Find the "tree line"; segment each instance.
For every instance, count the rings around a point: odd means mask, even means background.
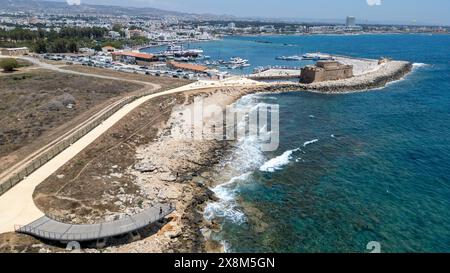
[[[148,44],[150,40],[144,37],[133,37],[130,39],[111,40],[106,37],[109,31],[107,28],[94,27],[90,28],[72,27],[65,27],[57,31],[53,29],[49,31],[40,28],[37,30],[32,30],[21,28],[17,28],[10,30],[0,30],[0,47],[20,47],[24,46],[28,47],[33,51],[37,53],[74,53],[78,52],[80,48],[85,47],[92,48],[98,51],[104,46],[109,45],[118,48],[130,47]],[[117,25],[116,29],[123,35],[123,31]]]
[[[107,34],[108,30],[105,28],[95,27],[91,28],[71,27],[65,27],[57,31],[53,29],[49,31],[43,30],[45,29],[32,30],[21,28],[17,28],[10,30],[0,30],[0,47],[6,47],[27,46],[37,53],[59,53],[78,52],[80,47],[94,47],[97,43],[96,41],[103,38]]]

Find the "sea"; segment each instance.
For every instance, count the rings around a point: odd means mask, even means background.
[[[213,233],[212,238],[222,242],[227,252],[254,252],[337,253],[346,252],[363,253],[372,251],[375,243],[379,251],[388,253],[421,252],[450,252],[450,36],[421,34],[347,35],[227,37],[222,40],[190,44],[191,48],[201,48],[213,59],[226,59],[236,56],[247,59],[253,65],[237,73],[250,73],[255,67],[272,65],[295,66],[304,65],[308,62],[290,62],[274,60],[279,56],[300,55],[309,52],[319,52],[365,58],[389,57],[414,63],[413,72],[404,78],[385,87],[365,92],[334,95],[303,92],[247,95],[236,102],[235,107],[244,111],[262,104],[278,104],[280,108],[280,145],[276,151],[264,152],[260,140],[247,136],[238,139],[233,150],[217,167],[216,186],[212,189],[220,199],[207,205],[204,217],[220,222],[222,229]]]

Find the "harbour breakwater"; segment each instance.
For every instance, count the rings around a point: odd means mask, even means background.
[[[308,91],[326,93],[340,93],[359,92],[383,87],[390,83],[401,79],[413,70],[413,64],[409,62],[399,61],[391,61],[383,65],[378,71],[376,71],[347,79],[334,81],[319,82],[310,84],[306,84],[289,82],[283,82],[273,83],[263,87],[258,91],[273,92],[304,91]]]

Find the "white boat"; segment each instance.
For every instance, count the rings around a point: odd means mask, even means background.
[[[231,69],[240,69],[242,68],[252,66],[249,64],[237,64],[233,65],[230,65],[226,68]]]
[[[226,64],[229,69],[237,69],[251,66],[248,64],[248,60],[240,58],[241,57],[234,57],[229,60],[231,61],[225,62],[223,63]]]
[[[166,51],[162,52],[162,55],[168,56],[183,57],[197,57],[201,55],[204,51],[201,49],[189,49],[185,50],[183,46],[184,45],[178,45],[172,44],[167,47]]]
[[[307,53],[302,56],[302,59],[305,60],[332,60],[334,59],[331,55],[327,54],[323,54],[319,52],[315,53]]]
[[[293,56],[286,56],[276,57],[277,60],[292,61],[298,61],[303,60],[303,57],[301,56],[295,55]]]

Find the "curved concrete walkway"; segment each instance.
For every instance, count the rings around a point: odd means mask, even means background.
[[[14,187],[0,197],[0,233],[9,232],[14,231],[14,225],[25,225],[45,215],[36,207],[32,196],[36,187],[47,178],[88,146],[129,113],[147,101],[154,98],[162,96],[187,91],[182,87],[175,89],[146,96],[136,100],[131,103],[126,105],[97,127],[80,139],[75,143],[38,169]]]
[[[145,227],[162,219],[174,211],[174,209],[169,205],[160,205],[151,207],[136,215],[128,216],[118,220],[103,223],[87,225],[75,225],[62,223],[50,218],[46,216],[42,217],[35,221],[25,226],[16,226],[16,232],[34,236],[43,239],[64,242],[76,241],[80,242],[97,240],[127,234]]]
[[[262,85],[266,84],[250,80],[237,77],[219,81],[202,81],[174,89],[142,97],[126,105],[106,120],[100,125],[81,138],[71,146],[59,154],[27,177],[14,187],[7,192],[0,196],[0,233],[13,232],[15,225],[26,225],[46,215],[36,207],[33,199],[33,195],[35,188],[52,174],[82,151],[124,117],[138,107],[149,100],[159,97],[189,91],[223,87],[240,87]],[[35,60],[33,63],[40,65],[44,68],[52,67],[52,64],[45,64]],[[94,75],[76,72],[74,74],[93,76]],[[53,68],[53,70],[61,71],[69,71],[57,68]],[[26,59],[30,61],[35,59],[27,57]],[[116,78],[111,78],[117,80],[123,80]],[[72,73],[73,71],[67,72]]]

